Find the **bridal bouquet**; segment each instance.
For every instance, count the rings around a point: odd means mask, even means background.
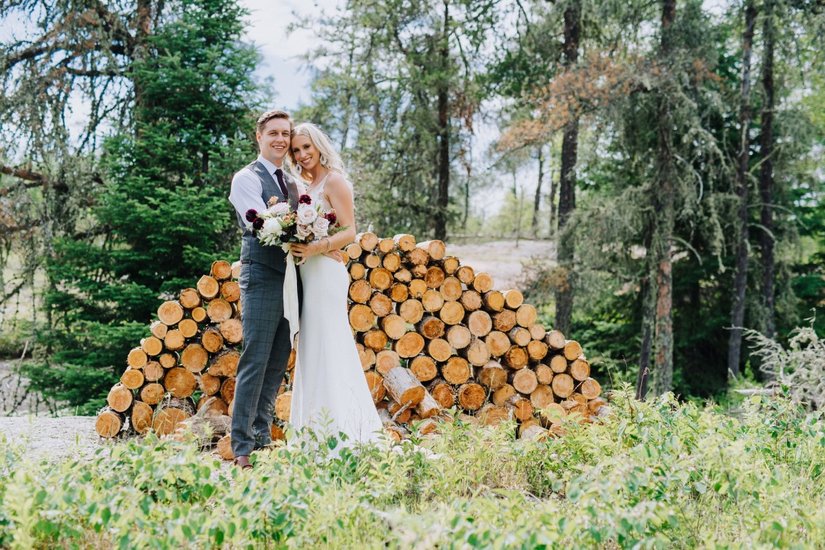
[[[286,253],[291,243],[306,243],[327,237],[343,229],[337,223],[335,212],[327,212],[319,205],[313,205],[311,197],[305,193],[299,196],[297,209],[293,210],[287,202],[279,202],[277,197],[271,197],[267,209],[260,213],[253,209],[248,210],[245,216],[247,221],[251,223],[254,232],[263,246],[281,246]]]

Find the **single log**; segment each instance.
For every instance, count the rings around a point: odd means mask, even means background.
[[[229,433],[221,438],[219,440],[216,445],[215,453],[224,461],[230,461],[235,459],[234,455],[232,451],[231,437]]]
[[[199,328],[197,322],[189,318],[186,318],[181,320],[178,324],[178,329],[185,338],[190,338],[194,336],[198,333]],[[160,353],[161,349],[157,352]]]
[[[533,417],[534,409],[529,399],[527,399],[519,395],[513,395],[507,400],[506,405],[512,408],[514,417],[521,421],[527,420]]]
[[[491,400],[495,405],[500,406],[505,406],[507,402],[512,396],[516,395],[516,391],[511,384],[505,384],[493,392]]]
[[[551,359],[549,365],[552,371],[557,374],[566,372],[567,368],[567,361],[563,355],[554,355]]]
[[[229,262],[221,260],[215,260],[212,265],[210,271],[211,276],[218,280],[223,280],[228,279],[232,277],[232,266]]]
[[[131,426],[138,434],[143,434],[149,431],[152,427],[153,414],[154,412],[151,406],[141,401],[134,401],[130,414]]]
[[[425,392],[425,395],[421,402],[416,407],[416,411],[422,419],[428,419],[438,414],[441,410],[441,406],[432,396],[429,392]]]
[[[141,340],[141,349],[145,352],[147,356],[151,357],[155,357],[159,355],[163,350],[163,341],[155,336],[151,336]],[[164,330],[164,334],[168,331]],[[165,327],[167,325],[161,325]],[[182,322],[186,320],[180,321]]]
[[[379,251],[383,254],[386,254],[394,250],[396,246],[394,239],[390,238],[384,238],[379,240],[378,247]]]
[[[512,413],[509,408],[502,406],[498,406],[492,403],[487,403],[481,408],[477,414],[477,417],[483,425],[490,426],[496,426],[503,422],[509,421],[512,417]]]
[[[535,366],[535,371],[539,384],[549,385],[552,381],[554,374],[552,370],[548,365],[543,364],[539,364]]]
[[[546,429],[539,425],[530,425],[525,428],[520,430],[519,435],[520,439],[531,441],[542,441],[546,439],[550,436],[550,432]]]
[[[404,252],[409,252],[416,248],[416,241],[414,236],[410,234],[398,234],[393,237],[393,241],[400,251]]]
[[[156,411],[153,418],[152,427],[154,432],[159,436],[169,435],[175,431],[179,425],[187,419],[191,417],[191,413],[181,408],[174,406],[161,406]]]
[[[379,239],[374,233],[369,231],[357,234],[354,242],[360,243],[359,244],[364,251],[369,252],[373,251],[376,247],[378,245]]]
[[[239,279],[240,277],[242,266],[243,265],[240,260],[233,262],[231,266],[231,277],[234,279]]]
[[[396,367],[401,366],[401,362],[400,358],[396,352],[392,350],[388,350],[384,349],[376,354],[375,369],[380,375],[386,375],[391,370]]]
[[[384,385],[388,392],[397,403],[413,407],[421,402],[424,398],[426,391],[417,378],[409,370],[402,367],[397,367],[389,372],[384,379]]]
[[[446,276],[442,268],[437,266],[433,266],[428,268],[426,273],[424,277],[425,282],[429,288],[434,289],[439,289],[445,281]]]
[[[201,336],[201,344],[206,351],[212,354],[216,353],[221,350],[224,345],[224,339],[219,330],[210,327],[209,329],[205,330]]]
[[[573,340],[568,340],[564,346],[564,356],[568,361],[572,361],[578,358],[582,355],[582,350],[581,346],[577,341]]]
[[[233,376],[233,378],[228,378],[223,381],[221,385],[220,394],[221,398],[228,404],[230,404],[234,401],[234,397],[236,384],[236,380]]]
[[[473,281],[475,277],[475,273],[472,267],[468,266],[460,266],[456,272],[456,275],[462,283],[468,286],[472,285]]]
[[[519,290],[515,289],[511,289],[504,292],[503,294],[506,306],[510,309],[516,310],[524,303],[524,299],[523,295]]]
[[[419,355],[411,360],[409,368],[419,381],[423,382],[427,382],[434,379],[438,374],[438,369],[433,358],[427,355]]]
[[[457,301],[461,298],[463,290],[461,282],[455,277],[449,276],[444,279],[439,288],[439,292],[440,292],[445,301]]]
[[[547,334],[544,326],[540,323],[535,323],[528,328],[530,332],[532,339],[544,341]]]
[[[472,339],[472,335],[469,329],[463,325],[454,325],[449,328],[446,333],[446,338],[452,347],[458,350],[465,348],[469,345]]]
[[[150,331],[153,336],[161,341],[163,339],[168,329],[168,325],[160,321],[153,321],[150,326]]]
[[[442,367],[441,373],[445,380],[451,384],[458,385],[465,383],[472,376],[472,370],[468,361],[461,357],[452,355]]]
[[[181,354],[180,359],[181,366],[194,373],[199,373],[205,368],[210,354],[198,343],[188,344]]]
[[[480,409],[486,400],[487,394],[486,390],[480,385],[476,383],[468,383],[461,385],[458,391],[458,403],[464,410],[473,411]]]
[[[577,381],[584,381],[589,377],[590,373],[590,364],[585,360],[580,358],[575,360],[569,364],[569,374]]]
[[[227,320],[232,317],[233,311],[231,304],[225,300],[219,298],[211,300],[207,306],[207,314],[212,323],[219,323]]]
[[[598,414],[600,409],[608,405],[607,401],[601,397],[596,397],[588,402],[587,406],[589,411],[594,414]]]
[[[445,258],[446,250],[446,246],[444,242],[440,240],[431,240],[429,241],[425,241],[417,244],[417,247],[425,250],[430,258],[435,261],[439,261]]]
[[[243,328],[241,320],[236,318],[229,319],[220,323],[219,328],[221,334],[227,343],[231,345],[240,343],[243,339]]]
[[[491,360],[486,363],[483,368],[479,370],[477,378],[481,384],[494,391],[500,388],[507,383],[508,378],[507,373],[498,361]]]
[[[344,252],[345,256],[349,258],[349,260],[358,260],[360,257],[363,251],[359,244],[357,242],[353,242],[348,245],[344,248]]]
[[[285,391],[277,396],[275,402],[275,417],[284,422],[289,422],[291,415],[292,391]]]
[[[529,357],[525,348],[517,346],[512,346],[504,356],[504,364],[510,368],[515,370],[522,369],[528,365]]]
[[[486,344],[481,338],[473,337],[469,346],[462,351],[463,356],[468,360],[471,365],[479,367],[486,365],[492,356]]]
[[[414,324],[418,322],[423,318],[424,312],[424,308],[420,301],[413,299],[408,299],[399,305],[399,314],[407,323]]]
[[[210,300],[217,297],[220,289],[218,281],[214,278],[205,274],[199,280],[195,286],[203,299]]]
[[[481,294],[483,294],[493,289],[493,280],[491,276],[487,273],[482,272],[475,275],[472,285],[475,290]]]
[[[505,301],[504,295],[500,292],[496,290],[492,290],[483,294],[482,300],[485,307],[488,311],[499,312],[504,309]]]
[[[370,270],[368,277],[369,282],[372,288],[382,291],[387,289],[391,286],[393,279],[391,272],[384,268],[380,267],[377,267]]]
[[[172,326],[178,323],[184,317],[184,308],[176,301],[166,301],[159,306],[157,313],[159,320],[168,326]]]
[[[560,350],[564,348],[566,341],[565,337],[562,332],[556,330],[552,330],[547,333],[545,340],[549,347],[554,350]]]
[[[349,322],[351,327],[357,332],[366,332],[374,326],[376,321],[376,316],[368,306],[363,304],[356,304],[349,308]]]
[[[516,313],[506,309],[493,315],[493,326],[495,330],[507,333],[516,325]]]
[[[400,357],[405,358],[409,358],[414,357],[420,353],[424,348],[425,342],[423,337],[419,334],[415,332],[408,332],[401,338],[395,342],[394,348]]]
[[[394,305],[391,299],[386,295],[375,291],[370,299],[369,304],[371,310],[375,313],[377,317],[383,317],[388,315],[394,310]]]
[[[460,301],[466,311],[470,312],[478,310],[482,307],[482,298],[480,294],[473,290],[465,290],[461,296]]]
[[[428,342],[427,347],[427,352],[432,359],[439,362],[447,361],[454,353],[453,350],[448,341],[440,338],[436,338]]]
[[[146,382],[156,382],[160,380],[163,376],[165,372],[163,368],[159,362],[155,361],[150,361],[143,367],[143,372],[144,378]]]
[[[596,399],[600,395],[601,391],[601,386],[595,379],[587,377],[581,384],[579,389],[581,393],[586,399],[591,400]]]
[[[240,284],[236,281],[225,281],[221,283],[220,292],[221,298],[228,302],[232,303],[237,302],[240,298]]]
[[[548,354],[549,348],[546,343],[541,340],[531,340],[527,345],[527,351],[531,361],[536,362],[540,361]]]
[[[535,324],[538,316],[536,308],[530,304],[523,304],[516,310],[516,322],[519,326],[527,328]]]
[[[405,260],[408,265],[417,266],[423,266],[426,271],[426,267],[430,259],[429,256],[425,250],[419,248],[415,248],[407,253],[405,256]]]
[[[377,268],[381,265],[382,259],[379,255],[372,253],[374,254],[369,254],[364,256],[362,260],[367,269],[370,270]]]
[[[143,349],[139,348],[133,348],[127,356],[127,365],[132,368],[137,369],[143,368],[143,367],[148,361],[148,357],[146,353]]]
[[[203,373],[198,378],[198,385],[202,393],[206,396],[211,396],[216,394],[220,391],[221,383],[221,379],[208,373]]]
[[[402,405],[391,400],[388,405],[388,412],[392,415],[391,419],[395,422],[406,424],[410,422],[413,410],[413,406],[409,404]]]
[[[446,409],[454,406],[455,404],[456,396],[453,387],[448,383],[441,379],[437,379],[432,381],[428,388],[430,393],[436,401],[441,407]]]
[[[551,387],[547,385],[539,384],[530,395],[530,400],[534,408],[540,410],[545,408],[549,405],[554,402],[554,396]]]
[[[374,371],[366,371],[364,374],[374,403],[379,403],[386,397],[386,389],[384,386],[384,379],[382,375]]]
[[[366,304],[368,301],[372,294],[372,289],[368,281],[361,279],[357,279],[350,284],[348,294],[351,301],[361,304]]]
[[[560,373],[554,376],[551,386],[554,394],[561,398],[567,398],[574,392],[574,381],[572,377],[565,373]]]
[[[192,395],[197,386],[197,382],[194,375],[189,371],[182,367],[176,367],[169,370],[164,377],[164,386],[174,397],[181,398],[188,397]]]
[[[541,417],[545,424],[545,425],[558,424],[564,419],[567,414],[567,410],[559,403],[550,403],[541,410]]]
[[[355,262],[351,262],[349,266],[349,272],[351,280],[357,280],[365,278],[367,272],[366,268],[363,264]]]
[[[538,387],[538,383],[536,375],[530,368],[523,368],[511,374],[511,383],[517,391],[525,395],[529,395]]]
[[[390,314],[381,319],[381,327],[390,339],[397,340],[403,336],[407,331],[407,323],[400,315]]]
[[[125,412],[132,405],[133,399],[133,391],[123,384],[118,383],[114,385],[110,390],[107,397],[107,405],[113,410],[117,412]]]
[[[407,285],[402,283],[396,283],[391,286],[389,291],[389,295],[391,300],[396,303],[402,303],[409,298],[409,289]]]
[[[157,405],[163,397],[165,393],[164,387],[159,383],[150,383],[143,386],[140,391],[140,400],[149,405]]]
[[[493,324],[490,316],[486,311],[478,310],[469,314],[467,318],[467,326],[471,334],[478,337],[483,337],[489,334],[492,329]]]
[[[444,303],[439,312],[439,316],[444,323],[451,326],[458,325],[464,319],[465,311],[459,302],[453,301],[444,302]]]
[[[362,369],[365,371],[371,368],[375,364],[376,360],[376,355],[375,351],[371,349],[366,347],[360,343],[356,343],[356,347],[358,351],[359,359],[361,361]]]
[[[397,271],[393,274],[393,278],[400,283],[409,284],[412,280],[412,273],[407,269],[403,267]]]
[[[275,423],[272,423],[270,430],[270,436],[272,441],[286,441],[286,434],[284,430],[279,426]]]
[[[382,260],[382,266],[390,272],[394,273],[399,270],[402,266],[402,260],[400,255],[396,252],[392,252],[385,255]]]
[[[485,338],[485,342],[490,352],[492,357],[501,357],[510,349],[511,343],[507,334],[500,331],[491,331]]]
[[[195,322],[200,323],[206,320],[207,316],[206,309],[203,307],[197,307],[192,309],[190,313],[191,317]]]
[[[412,279],[409,283],[409,293],[412,298],[417,299],[421,299],[425,293],[428,289],[425,282],[421,279]]]
[[[212,358],[209,368],[207,372],[212,376],[229,377],[233,377],[237,374],[237,369],[240,358],[240,353],[235,350],[226,350]]]
[[[528,330],[522,327],[514,327],[509,331],[508,335],[512,343],[522,347],[526,347],[531,341],[530,334]]]
[[[95,429],[99,436],[106,438],[113,438],[120,432],[123,427],[125,420],[122,414],[110,409],[105,409],[99,413],[96,422]]]
[[[363,342],[365,346],[375,351],[376,353],[382,350],[386,347],[388,340],[386,333],[379,329],[372,329],[365,333],[363,337]]]
[[[145,376],[141,370],[129,368],[122,373],[120,380],[121,384],[130,390],[134,390],[139,388],[144,384]]]
[[[431,289],[423,293],[421,300],[425,310],[432,313],[440,310],[445,303],[443,298],[439,292]]]
[[[164,345],[166,349],[170,351],[179,351],[184,348],[185,342],[185,338],[179,329],[170,329],[167,333],[164,339]]]
[[[425,316],[417,326],[417,331],[426,338],[430,339],[439,338],[444,335],[445,329],[445,323],[437,317],[433,316]]]
[[[442,266],[444,270],[448,275],[452,275],[457,272],[460,266],[460,263],[458,259],[454,257],[445,257],[442,262]]]

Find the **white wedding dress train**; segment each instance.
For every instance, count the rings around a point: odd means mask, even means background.
[[[349,323],[347,301],[349,278],[345,264],[323,255],[309,257],[300,267],[303,297],[297,358],[294,375],[290,423],[299,433],[307,427],[320,437],[338,436],[340,432],[347,436],[343,446],[379,441],[382,437],[382,424],[372,399],[363,371]],[[320,189],[311,194],[314,202],[320,200],[325,208],[329,209],[322,196],[323,182]]]

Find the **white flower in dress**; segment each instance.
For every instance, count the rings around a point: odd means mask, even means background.
[[[309,225],[313,223],[318,216],[316,209],[312,205],[306,204],[302,204],[298,206],[296,213],[297,219],[298,224]]]
[[[330,223],[327,219],[322,216],[318,216],[313,223],[312,228],[313,233],[316,239],[324,238],[324,237],[328,236],[328,232]]]
[[[312,225],[304,225],[299,223],[296,228],[296,236],[302,240],[305,240],[313,234]]]
[[[267,209],[267,212],[271,214],[276,217],[281,217],[289,213],[290,209],[289,204],[285,202],[278,202],[272,206]]]
[[[270,245],[279,243],[279,238],[283,232],[283,229],[278,219],[272,218],[265,219],[262,227],[258,232],[259,240],[265,245]]]

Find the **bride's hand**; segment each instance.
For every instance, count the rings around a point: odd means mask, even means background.
[[[319,252],[317,249],[316,243],[292,243],[290,246],[290,251],[293,256],[297,258],[301,258],[305,259],[315,255]]]

